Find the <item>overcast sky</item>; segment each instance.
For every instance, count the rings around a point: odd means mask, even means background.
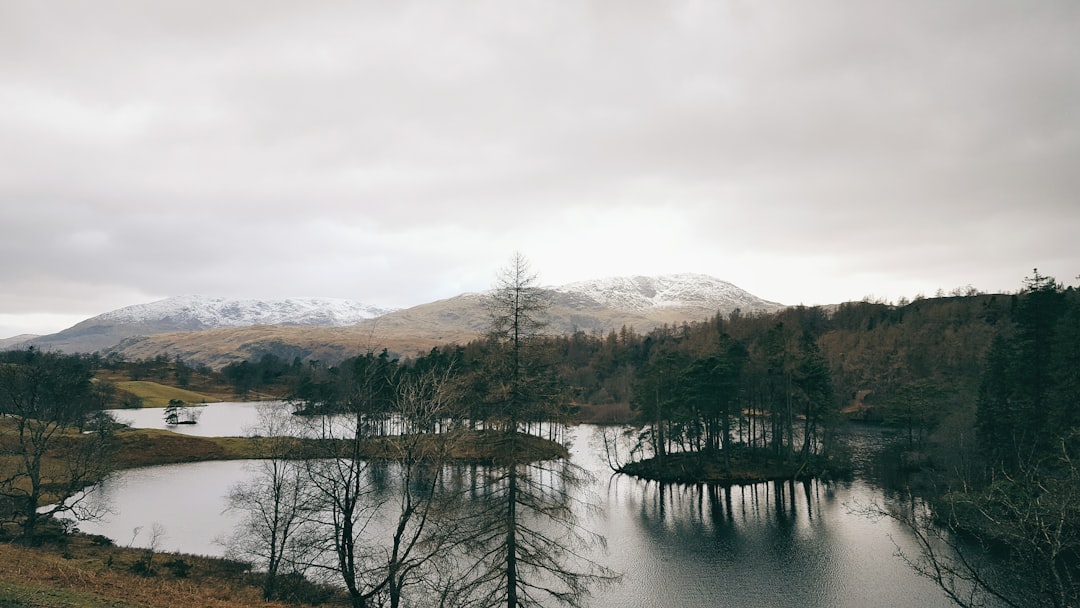
[[[52,333],[107,310],[181,294],[261,298],[309,296],[346,298],[400,308],[488,288],[515,250],[525,254],[545,285],[631,274],[706,273],[783,304],[826,304],[872,296],[892,300],[970,285],[984,291],[1016,291],[1034,267],[1072,286],[1080,269],[1080,4],[1073,0],[687,1],[308,2],[255,0],[113,1],[0,0],[0,338],[22,333]]]

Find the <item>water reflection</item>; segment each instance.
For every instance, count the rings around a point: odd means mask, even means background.
[[[911,573],[894,555],[893,538],[907,547],[906,533],[888,520],[871,520],[851,512],[851,507],[881,499],[880,490],[860,481],[838,484],[816,482],[772,482],[730,487],[702,484],[661,484],[608,473],[602,482],[602,515],[591,524],[609,539],[609,551],[604,564],[623,572],[628,583],[604,593],[595,606],[626,608],[633,606],[774,606],[791,605],[824,607],[901,606],[951,606],[935,586]],[[575,450],[574,459],[602,458]],[[597,432],[585,427],[580,433]]]
[[[913,550],[905,531],[888,520],[872,520],[852,512],[851,506],[886,500],[881,490],[863,479],[833,485],[820,482],[773,482],[727,488],[711,485],[659,484],[610,473],[599,447],[599,427],[584,425],[571,430],[573,460],[595,476],[579,496],[599,508],[581,513],[585,527],[608,538],[607,550],[598,548],[588,556],[623,575],[623,581],[612,588],[600,590],[587,604],[596,608],[667,607],[754,607],[797,606],[804,608],[886,606],[943,608],[951,604],[934,585],[911,572],[895,555],[894,541]],[[88,531],[106,534],[121,544],[129,544],[135,526],[148,530],[156,520],[165,527],[164,549],[219,555],[225,550],[217,541],[230,533],[236,516],[223,510],[228,487],[251,474],[243,462],[211,462],[148,468],[123,472],[103,486],[115,509],[108,522],[82,526]],[[236,436],[257,419],[257,408],[283,405],[234,404],[208,407],[199,424],[185,430]],[[482,466],[451,467],[443,482],[449,488],[470,488],[477,493]],[[370,469],[371,479],[386,491],[395,481],[394,465],[385,463]],[[135,546],[145,546],[146,538],[135,537]]]
[[[222,436],[248,436],[255,433],[260,423],[260,412],[271,410],[286,409],[290,407],[288,403],[283,401],[260,401],[258,402],[224,402],[198,406],[200,413],[198,423],[185,425],[166,425],[164,418],[164,409],[158,408],[122,409],[106,410],[116,421],[134,428],[163,429],[182,434],[207,437]]]

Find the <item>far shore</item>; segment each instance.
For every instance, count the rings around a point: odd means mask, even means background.
[[[117,431],[119,446],[116,455],[116,465],[122,469],[167,464],[221,460],[258,459],[268,457],[268,442],[272,438],[250,437],[202,437],[155,429],[124,429]],[[452,461],[466,463],[484,463],[503,462],[508,458],[504,437],[493,432],[469,431],[449,436],[435,434],[416,437],[389,436],[366,439],[361,442],[361,454],[364,458],[387,460],[400,459],[408,439],[416,452],[441,456]],[[528,461],[569,458],[565,447],[556,442],[537,437],[518,434],[518,457]],[[333,449],[332,442],[343,441],[293,438],[275,438],[277,454],[283,449],[293,458],[322,457]]]

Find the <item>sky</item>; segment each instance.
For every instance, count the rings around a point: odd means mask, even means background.
[[[401,308],[489,288],[515,251],[524,255],[545,286],[615,276],[696,272],[724,279],[770,301],[811,305],[872,298],[893,301],[971,285],[985,292],[1015,292],[1034,269],[1075,286],[1080,262],[1080,2],[999,0],[425,1],[143,0],[0,0],[0,337],[52,333],[112,309],[184,294],[248,298],[331,297]]]

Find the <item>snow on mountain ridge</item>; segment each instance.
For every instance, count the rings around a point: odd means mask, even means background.
[[[583,294],[605,305],[625,310],[640,311],[659,308],[694,307],[737,307],[749,310],[779,308],[780,304],[761,299],[730,283],[705,274],[681,273],[661,276],[635,276],[617,277],[577,282],[550,288],[558,292]]]
[[[95,327],[103,325],[125,325],[140,326],[139,331],[193,331],[217,328],[231,328],[258,325],[279,325],[335,327],[353,325],[394,311],[349,300],[329,298],[290,298],[274,300],[244,299],[190,295],[183,295],[114,310],[85,321],[76,327]],[[624,276],[577,282],[544,288],[618,310],[640,313],[662,309],[689,308],[724,310],[739,308],[745,311],[778,309],[783,305],[759,298],[730,283],[702,274],[684,273],[658,276]],[[458,295],[481,300],[485,293]]]
[[[102,314],[90,320],[118,323],[152,323],[165,319],[195,327],[206,328],[240,327],[255,325],[295,325],[340,326],[352,325],[391,311],[351,300],[328,298],[290,298],[275,300],[239,299],[190,295],[172,297],[150,303],[129,306]]]

